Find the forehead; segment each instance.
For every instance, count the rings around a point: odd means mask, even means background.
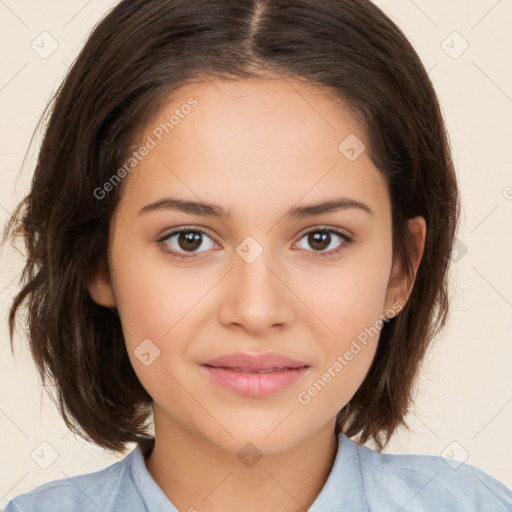
[[[342,101],[323,90],[293,79],[271,78],[273,79],[215,80],[188,84],[173,91],[144,129],[140,144],[151,139],[156,143],[129,175],[124,196],[127,202],[140,207],[167,194],[174,194],[193,200],[201,199],[221,205],[232,213],[233,217],[261,215],[262,209],[275,212],[298,203],[310,203],[341,196],[372,203],[372,210],[389,209],[389,199],[384,178],[374,166],[365,150],[365,135]]]

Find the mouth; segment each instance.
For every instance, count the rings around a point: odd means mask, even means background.
[[[201,364],[206,366],[244,371],[279,371],[303,367],[309,365],[307,363],[279,353],[274,352],[260,353],[247,353],[239,352],[222,356],[212,359],[204,361]]]
[[[272,368],[252,369],[228,367],[219,367],[208,365],[201,365],[201,367],[207,374],[211,381],[223,389],[241,395],[251,397],[263,397],[276,394],[291,386],[304,377],[305,374],[309,373],[309,366]]]

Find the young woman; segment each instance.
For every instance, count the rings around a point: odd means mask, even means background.
[[[61,412],[69,428],[105,449],[122,453],[132,441],[139,445],[122,460],[98,472],[50,482],[12,500],[6,511],[278,511],[505,510],[512,508],[512,491],[482,471],[466,463],[455,469],[436,456],[382,454],[361,444],[373,440],[380,451],[405,419],[417,371],[431,339],[443,328],[448,311],[447,274],[460,210],[457,183],[438,100],[421,61],[399,28],[368,0],[124,0],[96,26],[53,102],[30,193],[12,215],[5,236],[21,235],[28,250],[22,288],[12,304],[9,320],[12,338],[17,312],[25,305],[30,347],[43,381],[54,383]]]

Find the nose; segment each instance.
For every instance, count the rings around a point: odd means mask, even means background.
[[[228,277],[223,283],[221,304],[219,312],[220,322],[227,326],[236,326],[244,329],[253,335],[271,329],[282,328],[291,325],[295,317],[294,301],[296,300],[288,284],[289,277],[283,268],[271,256],[271,251],[264,250],[254,261],[235,254],[233,260],[233,268]]]

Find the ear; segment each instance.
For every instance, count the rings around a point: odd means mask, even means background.
[[[116,303],[110,278],[110,274],[106,263],[103,258],[98,263],[95,270],[90,275],[87,286],[92,299],[98,304],[107,307],[116,307]]]
[[[408,226],[413,238],[413,245],[411,248],[411,256],[413,259],[413,270],[414,274],[412,279],[408,278],[404,268],[403,263],[395,259],[389,280],[385,304],[385,311],[392,308],[393,304],[398,303],[402,309],[405,305],[413,288],[418,268],[420,264],[424,251],[426,236],[426,224],[425,220],[422,216],[418,216],[408,220]]]

